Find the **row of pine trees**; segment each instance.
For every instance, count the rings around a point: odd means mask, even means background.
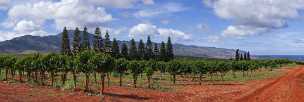
[[[237,49],[235,55],[235,60],[239,61],[240,60],[251,60],[250,52],[249,51],[247,52],[243,52],[243,53],[239,51],[241,50]]]
[[[61,53],[65,54],[66,55],[74,55],[82,51],[87,50],[93,50],[97,52],[101,52],[110,53],[113,57],[118,58],[125,58],[131,60],[152,60],[150,59],[161,61],[169,61],[173,59],[174,57],[173,48],[172,43],[170,37],[168,37],[167,43],[166,43],[162,41],[159,46],[157,43],[153,43],[151,40],[150,36],[147,37],[147,40],[145,44],[142,39],[138,43],[133,39],[130,40],[130,44],[124,43],[119,44],[116,38],[114,38],[111,42],[109,32],[107,31],[103,39],[100,28],[97,27],[95,30],[94,36],[92,40],[91,39],[86,27],[84,28],[82,32],[77,27],[75,30],[73,36],[72,42],[71,44],[68,32],[69,33],[66,27],[64,27],[64,29],[62,33]]]

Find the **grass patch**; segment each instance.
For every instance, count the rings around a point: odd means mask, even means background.
[[[267,69],[264,69],[256,71],[250,72],[251,71],[245,72],[245,75],[243,75],[243,72],[235,72],[235,76],[232,71],[229,72],[224,75],[223,80],[219,75],[215,76],[212,76],[212,78],[209,74],[206,78],[208,80],[222,81],[226,81],[241,82],[241,83],[244,82],[251,80],[258,80],[270,78],[279,76],[283,73],[278,69],[274,69],[276,70],[271,71]]]

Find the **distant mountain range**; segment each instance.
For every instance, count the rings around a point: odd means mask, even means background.
[[[259,55],[254,57],[257,57],[255,58],[262,59],[287,59],[295,61],[304,61],[304,55]]]
[[[0,42],[0,52],[3,53],[25,53],[40,52],[44,53],[45,52],[58,52],[60,51],[61,39],[61,34],[56,34],[58,35],[43,36],[45,37],[27,35],[25,36],[18,37],[11,40]],[[179,44],[174,44],[173,46],[175,55],[180,56],[200,57],[217,58],[223,58],[227,59],[235,57],[234,56],[235,50],[231,49],[219,48],[211,47],[207,47],[191,46]],[[73,31],[69,31],[69,37],[72,39],[69,41],[72,41],[73,33]],[[119,41],[119,43],[130,43],[127,41]],[[94,35],[90,34],[90,38],[92,39]]]

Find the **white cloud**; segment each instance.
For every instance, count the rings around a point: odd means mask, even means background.
[[[77,0],[63,0],[59,2],[46,2],[42,1],[37,3],[29,4],[24,4],[16,5],[9,10],[8,15],[9,16],[8,20],[3,24],[5,25],[14,26],[21,20],[30,20],[37,24],[42,25],[47,20],[54,20],[54,21],[59,29],[65,26],[69,26],[73,27],[78,26],[96,26],[101,24],[102,23],[107,22],[112,20],[112,16],[105,11],[105,8],[100,7],[96,7],[88,5],[84,5],[80,2]],[[30,12],[23,12],[25,11],[32,11]]]
[[[145,37],[149,35],[152,36],[152,35],[156,35],[158,34],[157,27],[155,25],[147,24],[139,24],[135,26],[130,29],[129,34],[130,32],[129,37],[133,37],[131,38],[138,36]]]
[[[90,28],[92,27],[101,26],[105,23],[113,20],[112,15],[107,13],[104,7],[91,5],[90,6],[89,2],[85,3],[81,0],[59,0],[61,1],[53,0],[31,0],[27,2],[23,1],[16,1],[12,3],[7,12],[8,18],[4,21],[1,25],[7,29],[13,29],[9,32],[4,32],[14,37],[26,35],[34,35],[43,36],[48,34],[42,29],[45,24],[54,23],[55,27],[59,30],[66,26],[71,27],[81,27],[86,26]],[[1,39],[8,38],[6,39],[12,38],[6,36]],[[0,3],[1,6],[1,0]]]
[[[226,30],[223,31],[223,36],[239,37],[243,37],[249,35],[253,35],[261,33],[266,32],[270,29],[266,27],[258,27],[243,25],[236,25],[238,26],[231,25],[233,26],[229,26]]]
[[[61,2],[51,5],[53,9],[54,19],[58,27],[61,28],[64,26],[85,26],[92,27],[97,26],[101,24],[113,20],[112,15],[108,14],[103,7],[96,7],[88,5],[82,5],[80,1],[79,3],[78,0],[71,0],[68,2]]]
[[[85,3],[87,2],[91,4],[92,5],[107,6],[119,8],[129,8],[133,6],[138,0],[87,0]]]
[[[145,5],[153,5],[154,4],[154,0],[142,0]]]
[[[166,37],[171,37],[172,39],[181,40],[190,40],[190,36],[179,30],[174,29],[160,28],[159,27],[158,31],[161,36]]]
[[[169,4],[162,5],[159,7],[151,8],[140,10],[134,14],[136,18],[137,17],[150,17],[157,16],[163,14],[177,13],[178,12],[185,11],[187,9],[184,5],[177,3],[167,3]]]
[[[146,38],[148,35],[153,37],[158,38],[162,40],[167,39],[165,38],[170,37],[174,40],[182,41],[183,40],[189,40],[191,36],[179,30],[168,28],[158,28],[157,26],[150,24],[138,24],[131,28],[129,32],[129,37],[143,39],[141,38]]]
[[[23,20],[19,22],[18,22],[15,28],[14,29],[15,31],[23,33],[27,32],[31,32],[36,31],[40,29],[41,29],[39,25],[34,24],[32,21],[27,21]]]
[[[287,20],[289,19],[293,19],[299,17],[299,10],[303,10],[304,8],[304,0],[204,0],[203,2],[208,6],[214,8],[214,11],[216,15],[223,19],[229,20],[233,20],[234,24],[229,26],[223,33],[223,35],[236,35],[234,36],[242,35],[240,36],[252,35],[262,33],[273,30],[283,28],[287,26]]]

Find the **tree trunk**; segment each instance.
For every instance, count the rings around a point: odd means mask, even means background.
[[[38,82],[38,72],[36,71],[34,72],[35,76],[35,81]]]
[[[7,82],[8,78],[8,69],[6,67],[5,72],[5,79]]]
[[[174,73],[173,78],[173,83],[176,84],[176,75]]]
[[[89,91],[89,82],[90,78],[89,80],[89,74],[87,73],[85,73],[86,80],[85,81],[85,91]]]
[[[102,87],[101,90],[102,95],[104,92],[104,88],[105,84],[104,86],[105,82],[105,77],[104,73],[102,73],[100,74],[102,86],[100,87]]]
[[[14,76],[14,72],[12,68],[10,71],[12,80],[15,80]]]
[[[119,75],[120,79],[120,80],[119,83],[120,81],[120,86],[122,86],[122,77],[123,73],[120,73],[120,77]]]
[[[133,82],[134,88],[138,87],[136,86],[137,82],[137,76],[134,76],[133,74]]]
[[[150,83],[151,77],[149,76],[147,77],[148,81],[148,88],[151,88],[151,84]]]
[[[62,76],[62,85],[65,85],[67,74],[69,72],[64,72]]]
[[[54,86],[54,72],[51,72],[51,86]]]
[[[22,82],[22,71],[19,71],[19,81]]]
[[[110,84],[110,73],[107,73],[107,78],[108,82],[107,83],[109,88]]]
[[[40,71],[40,81],[43,86],[44,84],[44,71]]]
[[[202,82],[202,74],[200,74],[199,79],[200,81],[199,83],[201,86]]]
[[[76,73],[77,72],[73,71],[73,76],[74,84],[74,88],[78,87],[77,86],[77,80]]]
[[[27,71],[27,81],[30,81],[31,77],[30,79],[31,75],[31,72],[29,71]]]
[[[94,80],[96,84],[97,82],[97,75],[95,71],[94,73]]]

